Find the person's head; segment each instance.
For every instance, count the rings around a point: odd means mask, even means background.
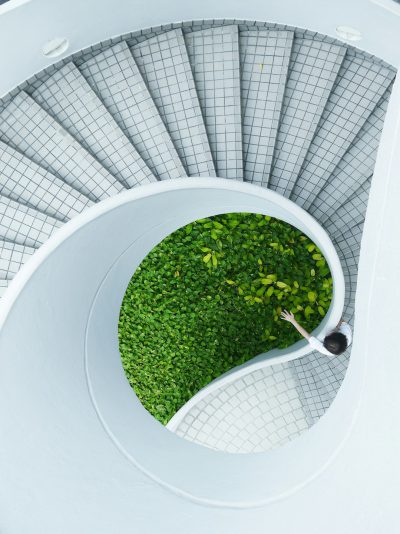
[[[330,352],[335,355],[339,355],[345,351],[347,347],[347,338],[343,333],[339,332],[333,332],[326,336],[323,342],[324,347]]]

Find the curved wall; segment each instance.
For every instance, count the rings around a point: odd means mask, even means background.
[[[305,28],[336,38],[335,29],[338,25],[354,26],[363,33],[363,40],[354,44],[396,66],[400,64],[400,50],[395,44],[400,33],[400,18],[369,1],[359,0],[345,1],[310,0],[301,3],[296,0],[275,1],[251,0],[244,2],[240,0],[189,2],[174,0],[167,2],[135,0],[119,0],[117,9],[111,9],[108,2],[93,0],[63,2],[48,0],[34,0],[0,16],[0,71],[2,75],[0,82],[0,95],[2,95],[54,62],[41,54],[41,48],[46,42],[56,37],[66,37],[70,42],[70,49],[63,55],[68,55],[96,43],[125,33],[143,28],[187,20],[218,19],[265,20]]]
[[[39,251],[13,281],[0,309],[0,352],[4,357],[0,382],[1,394],[7,396],[14,409],[12,417],[24,422],[24,433],[34,436],[30,462],[35,464],[44,440],[60,461],[81,463],[85,457],[83,449],[88,450],[105,440],[114,444],[115,451],[155,481],[175,492],[200,502],[223,506],[245,507],[276,499],[307,482],[329,459],[348,430],[346,417],[334,429],[334,439],[311,431],[286,447],[268,454],[248,454],[247,458],[233,459],[232,455],[215,452],[180,439],[160,425],[142,406],[125,378],[118,350],[117,327],[120,304],[133,270],[156,243],[173,230],[197,218],[228,211],[254,211],[279,217],[307,232],[313,241],[327,253],[329,240],[321,228],[313,225],[313,219],[291,202],[270,191],[248,184],[225,180],[192,178],[153,184],[121,194],[90,209],[69,223]],[[341,298],[333,302],[328,328],[337,323],[343,303]],[[23,391],[29,390],[30,401],[27,407],[22,392],[10,389],[16,382]],[[335,254],[333,250],[327,257],[332,269],[337,268]],[[13,429],[8,444],[19,442]],[[2,421],[12,420],[4,411],[0,415]],[[304,450],[310,452],[309,461],[304,461]],[[42,475],[45,480],[52,474],[46,471]]]

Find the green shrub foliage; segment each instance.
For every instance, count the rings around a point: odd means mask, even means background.
[[[196,221],[171,234],[152,250],[136,271],[129,284],[122,304],[119,325],[119,343],[123,366],[128,380],[146,409],[164,424],[197,392],[215,378],[261,353],[276,348],[286,348],[301,338],[292,325],[278,318],[282,309],[289,309],[309,332],[315,329],[328,310],[331,301],[332,283],[331,273],[321,252],[311,240],[291,225],[270,217],[258,214],[230,213]]]

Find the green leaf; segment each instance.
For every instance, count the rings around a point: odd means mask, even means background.
[[[279,281],[277,281],[276,285],[280,288],[286,288],[287,286],[287,284],[283,282]]]
[[[235,282],[232,280],[226,280],[226,284],[227,283],[230,285],[235,285]]]
[[[273,283],[273,280],[269,278],[264,278],[260,279],[262,284],[265,285],[269,285]]]
[[[208,263],[210,261],[211,257],[211,253],[206,254],[203,258],[203,262]]]
[[[315,302],[317,296],[315,292],[311,291],[309,292],[308,293],[308,300],[311,302]]]

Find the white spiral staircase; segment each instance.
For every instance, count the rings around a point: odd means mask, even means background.
[[[3,293],[23,265],[64,224],[89,207],[122,191],[158,181],[186,177],[219,177],[231,180],[241,180],[273,190],[293,201],[314,217],[330,235],[340,257],[346,281],[344,318],[353,325],[358,262],[371,181],[387,106],[396,70],[376,57],[322,35],[272,24],[238,24],[228,23],[185,23],[131,34],[94,46],[43,71],[2,99],[0,111],[0,286]],[[182,437],[224,452],[259,452],[282,445],[309,429],[327,411],[344,378],[351,350],[331,360],[312,352],[306,357],[251,373],[205,397],[187,413],[173,430]]]

